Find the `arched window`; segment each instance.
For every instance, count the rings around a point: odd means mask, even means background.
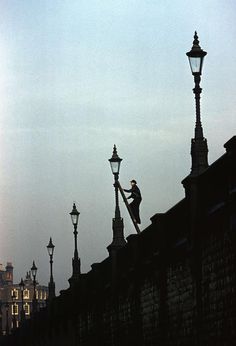
[[[25,303],[24,306],[25,315],[30,315],[30,305],[27,303]]]
[[[11,307],[12,315],[18,315],[18,306],[15,302],[14,305],[13,303]]]
[[[13,290],[12,288],[11,295],[11,296],[15,295],[15,299],[18,299],[18,290],[14,288]]]
[[[24,299],[29,299],[30,297],[30,293],[28,289],[25,289],[24,292]]]

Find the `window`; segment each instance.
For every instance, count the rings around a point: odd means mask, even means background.
[[[24,292],[24,299],[29,299],[30,295],[29,297],[29,293],[30,293],[28,289],[25,289]]]
[[[18,306],[15,302],[14,305],[13,303],[11,307],[12,315],[18,315]]]
[[[16,325],[16,328],[20,327],[19,326],[19,321],[17,320],[15,321]],[[14,324],[12,320],[11,327],[12,325],[12,330],[14,328]]]
[[[40,291],[40,300],[44,299],[43,298],[43,293],[44,292]]]
[[[18,290],[14,288],[11,292],[11,296],[13,296],[13,293],[15,295],[15,299],[18,299]]]
[[[44,300],[48,299],[47,298],[47,291],[44,291]]]
[[[27,303],[25,303],[24,306],[25,315],[30,315],[30,305]]]
[[[39,297],[39,293],[37,289],[36,291],[36,299],[40,298]]]

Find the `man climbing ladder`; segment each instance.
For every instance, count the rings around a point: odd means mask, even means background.
[[[142,200],[141,194],[139,189],[135,180],[131,180],[131,189],[122,189],[122,188],[119,182],[118,184],[120,185],[118,187],[120,192],[122,196],[129,213],[138,234],[140,231],[138,224],[142,223],[141,222],[139,214],[139,207]],[[128,199],[132,198],[134,200],[129,204],[126,197],[123,191],[128,192],[132,194],[128,197]]]

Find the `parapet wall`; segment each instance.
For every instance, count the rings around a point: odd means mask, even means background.
[[[149,229],[150,234],[137,235],[131,237],[126,247],[117,253],[117,267],[113,269],[110,257],[101,263],[94,266],[89,274],[82,274],[79,283],[72,289],[62,292],[61,296],[57,297],[48,308],[43,310],[18,330],[15,336],[14,345],[48,345],[52,346],[65,345],[160,345],[217,345],[228,345],[232,346],[235,339],[235,325],[236,319],[235,308],[236,304],[235,291],[235,241],[229,238],[222,224],[210,229],[203,236],[201,243],[201,249],[197,257],[193,257],[194,252],[189,248],[187,241],[171,246],[164,246],[165,240],[164,233],[158,235],[158,230]],[[111,270],[116,270],[115,281],[112,282]],[[148,243],[153,251],[147,252]]]

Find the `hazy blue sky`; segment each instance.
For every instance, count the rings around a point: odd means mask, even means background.
[[[106,248],[112,240],[111,220],[114,215],[114,197],[113,180],[108,161],[111,156],[113,144],[117,144],[119,156],[123,158],[120,175],[121,184],[128,188],[130,179],[136,178],[143,195],[141,211],[143,229],[148,225],[153,214],[166,211],[185,195],[180,181],[190,172],[190,142],[193,135],[195,111],[193,92],[193,80],[185,53],[191,49],[194,30],[198,31],[201,47],[208,52],[203,69],[202,84],[202,120],[209,147],[209,162],[213,161],[224,153],[223,144],[235,134],[236,54],[236,1],[202,0],[197,1],[151,0],[96,1],[0,0],[0,179],[0,262],[12,261],[15,268],[15,283],[29,270],[34,259],[39,269],[38,276],[40,283],[47,284],[49,275],[48,255],[45,249],[51,235],[55,244],[54,271],[57,289],[69,287],[67,281],[71,274],[71,259],[73,255],[73,230],[69,214],[74,200],[80,212],[79,231],[79,250],[83,272],[89,271],[91,263],[102,261],[107,255]],[[122,202],[121,211],[124,218],[126,236],[135,232]]]

